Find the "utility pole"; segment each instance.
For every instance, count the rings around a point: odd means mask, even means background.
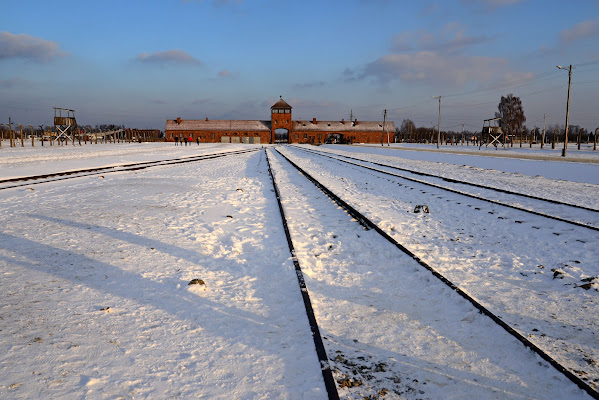
[[[386,121],[387,115],[387,111],[385,108],[384,113],[384,117],[383,128],[383,132],[385,132],[386,128]],[[389,141],[389,132],[387,131],[388,146],[390,146]]]
[[[544,126],[543,130],[542,135],[541,149],[543,149],[544,144],[545,140],[546,122],[546,114],[544,114]]]
[[[9,131],[10,145],[11,149],[13,147],[15,147],[14,142],[12,127],[11,117],[9,117]]]
[[[441,147],[440,146],[440,133],[441,115],[441,102],[442,96],[433,96],[433,98],[438,98],[439,100],[439,108],[438,125],[437,144],[437,148]]]
[[[564,148],[562,152],[562,156],[565,157],[566,155],[568,140],[569,117],[570,96],[571,88],[571,82],[572,70],[573,66],[569,65],[568,69],[567,67],[569,77],[568,88],[567,101],[566,118],[565,135]],[[566,68],[558,65],[557,68],[566,70]]]

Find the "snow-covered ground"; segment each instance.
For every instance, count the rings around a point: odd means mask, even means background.
[[[0,178],[221,152],[253,147],[262,151],[186,164],[91,176],[0,191],[0,398],[163,398],[316,399],[327,397],[266,164],[266,152],[259,146],[217,144],[185,147],[156,143],[0,149]],[[589,398],[580,389],[466,304],[414,263],[372,232],[364,230],[291,168],[267,145],[301,265],[342,397],[405,398]],[[598,233],[546,221],[443,194],[433,200],[413,185],[402,186],[287,146],[281,149],[390,231],[400,241],[570,368],[585,371],[592,382],[599,378],[599,346],[596,338],[599,284],[595,279],[588,291],[577,287],[581,279],[599,276]],[[329,151],[359,153],[360,157],[431,171],[441,170],[474,182],[486,181],[536,193],[550,184],[552,196],[597,206],[599,187],[593,180],[572,182],[564,179],[596,165],[537,160],[544,175],[510,171],[519,160],[464,156],[456,153],[439,164],[440,153],[356,146],[322,146]],[[414,204],[424,201],[432,208],[429,215],[411,213]],[[421,159],[411,161],[403,153],[413,154]],[[204,284],[188,285],[192,279],[201,279]]]

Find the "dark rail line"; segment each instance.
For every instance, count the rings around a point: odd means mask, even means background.
[[[352,217],[373,229],[404,253],[413,259],[420,265],[470,303],[483,314],[487,316],[511,335],[550,364],[588,394],[595,399],[599,399],[599,392],[595,391],[592,387],[568,369],[559,363],[549,355],[485,307],[432,267],[390,236],[382,229],[361,213],[341,199],[333,192],[292,161],[276,149],[277,152],[309,180],[326,194],[340,206],[344,208]]]
[[[297,256],[295,250],[287,224],[287,220],[281,200],[280,192],[276,183],[275,177],[272,171],[267,151],[265,149],[266,158],[268,167],[268,171],[272,181],[284,229],[299,285],[310,327],[322,373],[329,400],[339,400],[339,396],[326,353],[309,295]]]
[[[516,192],[505,189],[473,183],[427,173],[389,165],[368,160],[360,159],[360,158],[314,150],[310,150],[297,146],[293,146],[299,149],[317,154],[325,155],[329,156],[332,155],[358,161],[365,162],[375,165],[411,173],[417,175],[431,177],[441,179],[447,182],[466,185],[503,193],[532,199],[547,202],[552,204],[563,205],[588,211],[599,213],[599,210],[588,207],[540,197],[523,193]]]
[[[349,164],[380,173],[392,176],[432,187],[468,197],[524,212],[581,227],[596,231],[599,231],[599,227],[594,226],[575,221],[568,220],[563,218],[513,205],[504,203],[457,190],[445,187],[432,183],[404,176],[364,165],[359,164],[332,156],[330,153],[318,152],[313,150],[309,150],[297,147],[299,149],[303,151]],[[592,211],[598,211],[593,209],[587,209],[581,206],[576,206],[547,199],[538,199],[551,203],[565,205],[584,209]],[[466,182],[459,182],[465,185],[478,186],[474,184],[470,184]],[[385,167],[394,168],[394,167],[384,165]],[[437,176],[427,174],[428,176],[435,177]],[[488,190],[497,190],[489,187]],[[359,160],[363,162],[370,162],[363,160]],[[512,193],[517,195],[517,193]]]
[[[258,151],[260,149],[252,149],[248,150],[240,150],[236,151],[195,156],[191,156],[173,159],[124,164],[106,167],[91,168],[53,173],[4,179],[0,179],[0,184],[18,182],[25,182],[23,183],[8,186],[0,187],[1,190],[37,184],[53,182],[81,177],[97,175],[105,173],[122,172],[134,171],[148,168],[156,166],[165,166],[193,162],[222,157],[226,156]]]

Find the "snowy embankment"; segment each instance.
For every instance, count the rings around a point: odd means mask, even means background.
[[[0,191],[0,397],[4,399],[55,398],[249,398],[317,399],[327,396],[268,173],[264,151],[132,172],[110,173]],[[394,399],[396,389],[407,398],[551,398],[587,398],[577,388],[475,312],[372,233],[351,227],[350,218],[276,158],[273,162],[280,178],[292,232],[333,367],[337,367],[340,393],[352,397],[369,388],[369,394]],[[507,320],[516,325],[572,368],[586,371],[595,380],[597,367],[584,360],[599,360],[596,337],[597,287],[585,291],[575,286],[582,277],[599,274],[597,236],[524,216],[514,223],[514,215],[485,204],[474,207],[449,195],[435,201],[415,188],[411,190],[333,162],[323,162],[292,149],[284,149],[334,188],[369,212],[405,244]],[[213,153],[252,147],[248,145],[209,145],[181,147],[159,144],[117,144],[0,150],[0,178]],[[572,185],[563,192],[575,191],[578,201],[596,202],[597,186]],[[510,186],[528,186],[528,177],[503,174]],[[466,179],[481,180],[481,166],[460,169]],[[413,206],[423,201],[431,205],[431,215],[412,214]],[[364,384],[347,388],[350,379],[358,367]],[[443,164],[419,162],[419,169],[443,169]],[[551,268],[562,272],[555,280]],[[395,157],[397,163],[414,163]]]
[[[372,395],[384,398],[453,398],[458,399],[585,398],[578,388],[489,319],[374,231],[365,229],[325,196],[278,155],[271,160],[289,222],[289,227],[306,281],[338,386],[342,398],[362,399]]]
[[[292,148],[286,148],[285,152],[335,192],[351,203],[413,252],[521,332],[571,370],[582,371],[579,375],[593,385],[599,383],[599,350],[595,333],[599,328],[596,316],[598,312],[599,266],[596,261],[599,257],[599,236],[597,232],[550,220],[398,179],[389,180],[377,174]],[[581,190],[581,184],[573,183],[569,190],[578,190],[584,205],[594,201],[597,194],[597,186],[588,184]],[[412,212],[417,204],[427,204],[431,210],[431,214],[416,214]],[[520,191],[535,191],[535,186],[529,187],[530,181],[522,178]],[[386,161],[391,162],[394,152],[379,150],[386,154]],[[479,179],[475,174],[466,180],[475,181]]]
[[[56,146],[42,146],[38,144],[34,147],[7,147],[5,142],[0,150],[0,179],[52,173],[89,168],[105,167],[135,162],[152,161],[209,153],[218,153],[230,151],[231,147],[220,144],[207,144],[188,146],[175,146],[171,144],[160,143],[98,144]]]
[[[2,276],[0,283],[0,395],[3,399],[60,398],[303,398],[316,398],[326,396],[308,324],[274,198],[263,152],[196,163],[154,168],[134,173],[117,173],[0,191],[0,269]],[[163,155],[172,158],[171,147],[162,148]],[[201,279],[205,284],[187,285],[192,279]]]

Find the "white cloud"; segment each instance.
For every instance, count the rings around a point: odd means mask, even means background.
[[[239,74],[238,73],[229,71],[230,70],[223,69],[216,75],[220,78],[227,79],[233,79],[237,78]]]
[[[447,23],[438,35],[431,32],[419,31],[412,32],[408,31],[402,32],[398,34],[393,38],[391,47],[394,52],[404,52],[416,50],[430,50],[441,51],[445,53],[451,53],[460,51],[469,47],[491,41],[494,39],[483,35],[476,36],[468,35],[465,27],[457,23]]]
[[[7,89],[23,86],[29,85],[29,82],[20,78],[16,77],[18,78],[14,78],[5,80],[0,80],[0,88]]]
[[[595,19],[582,22],[576,25],[569,29],[563,30],[560,33],[560,39],[562,43],[566,43],[593,36],[599,33],[599,19]]]
[[[68,54],[60,50],[58,43],[34,37],[24,34],[14,34],[6,31],[0,33],[0,59],[19,58],[42,63],[52,61],[57,58],[63,57]]]
[[[327,83],[323,81],[311,81],[313,82],[299,83],[294,85],[294,88],[299,89],[304,89],[317,88],[324,87]]]
[[[449,55],[431,51],[422,51],[412,54],[388,54],[367,65],[358,78],[374,78],[383,84],[395,80],[406,82],[424,82],[434,85],[448,87],[460,87],[469,82],[484,82],[495,78],[500,72],[506,68],[507,61],[499,58]]]
[[[509,6],[514,5],[525,2],[527,0],[460,0],[464,4],[471,4],[477,7],[481,6],[481,5],[485,6],[488,10],[492,10],[496,8]]]
[[[143,52],[139,54],[136,58],[136,60],[145,63],[170,63],[179,64],[196,65],[200,66],[204,64],[184,51],[175,49],[176,50],[169,50],[161,52],[155,52],[151,54]]]

